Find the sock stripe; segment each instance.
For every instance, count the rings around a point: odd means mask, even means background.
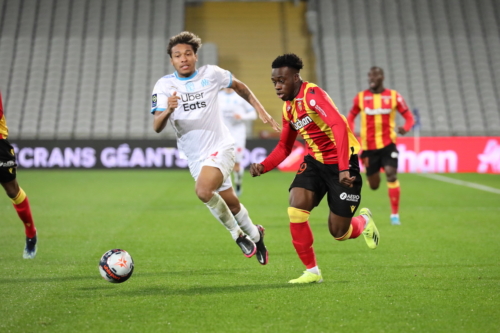
[[[18,205],[23,202],[26,198],[26,194],[22,188],[21,187],[16,197],[12,198],[11,197],[11,201],[14,203],[12,204]]]
[[[400,186],[399,180],[397,180],[393,182],[388,182],[387,185],[389,189],[401,187]]]
[[[308,220],[310,213],[309,211],[300,209],[293,207],[288,207],[288,212],[289,218],[291,223],[302,223],[308,221]]]
[[[337,238],[338,237],[334,238],[338,241],[342,241],[346,240],[350,238],[353,230],[353,228],[352,223],[349,227],[348,231],[342,236]]]

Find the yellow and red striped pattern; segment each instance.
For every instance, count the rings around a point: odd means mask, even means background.
[[[285,103],[283,107],[283,116],[286,121],[296,123],[301,119],[302,121],[308,117],[313,121],[307,125],[297,130],[306,142],[309,154],[318,161],[324,164],[338,164],[338,155],[336,142],[332,130],[329,125],[324,122],[315,110],[310,109],[306,102],[305,97],[307,92],[310,88],[321,89],[313,83],[304,82],[300,92],[293,101]],[[343,115],[339,114],[346,124],[348,133],[349,144],[349,148],[353,148],[354,152],[349,152],[356,154],[359,150],[359,143],[347,124],[347,120]],[[327,95],[332,107],[337,110],[333,100]]]
[[[358,93],[358,98],[359,108],[361,112],[361,128],[360,132],[361,138],[361,146],[363,150],[369,150],[380,149],[392,143],[395,143],[397,135],[395,131],[396,123],[395,121],[398,103],[397,98],[397,91],[386,89],[381,93],[375,94],[368,90]]]

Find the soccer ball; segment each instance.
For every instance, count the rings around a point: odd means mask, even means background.
[[[133,272],[134,268],[134,263],[132,258],[128,252],[124,250],[120,249],[113,249],[106,252],[101,258],[99,264],[99,271],[102,277],[106,280],[112,283],[120,283],[124,282],[129,279]]]

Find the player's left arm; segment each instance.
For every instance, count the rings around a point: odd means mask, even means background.
[[[280,132],[280,126],[271,116],[264,108],[253,92],[250,89],[247,85],[233,76],[232,81],[230,87],[235,90],[238,95],[239,95],[254,107],[263,123],[269,123],[276,132]]]
[[[405,120],[405,124],[402,126],[398,127],[398,133],[402,135],[403,135],[410,131],[414,124],[414,119],[412,113],[409,109],[403,97],[398,93],[397,93],[396,97],[397,101],[397,105],[396,107],[399,113],[403,116]]]
[[[320,117],[332,130],[336,144],[339,173],[339,182],[346,187],[352,187],[355,177],[350,177],[349,166],[349,152],[348,125],[336,107],[331,101],[328,95],[320,87],[315,87],[309,89],[305,96],[306,102],[310,109],[315,110]],[[312,89],[314,89],[314,94],[308,92]]]

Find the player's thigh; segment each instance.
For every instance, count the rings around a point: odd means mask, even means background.
[[[387,166],[394,167],[397,171],[398,165],[398,161],[399,153],[395,144],[391,143],[391,144],[383,148],[380,158],[381,159],[381,163],[384,168]]]
[[[330,170],[328,177],[323,177],[328,187],[328,204],[331,211],[336,215],[346,218],[351,218],[359,207],[361,199],[362,178],[358,170],[350,169],[350,177],[356,177],[352,187],[345,187],[339,183],[338,170],[338,165],[329,166]],[[351,159],[350,163],[355,163]]]
[[[202,171],[205,167],[218,169],[222,178],[217,177],[210,185],[217,185],[214,190],[221,191],[227,190],[228,188],[232,187],[231,179],[230,176],[235,164],[235,159],[234,146],[226,149],[219,151],[216,156],[211,156],[205,160],[201,164],[201,169]],[[201,177],[201,171],[200,174]]]
[[[365,150],[367,151],[363,151],[361,155],[361,159],[366,171],[366,175],[369,176],[379,172],[382,166],[382,162],[380,156],[380,150]]]

